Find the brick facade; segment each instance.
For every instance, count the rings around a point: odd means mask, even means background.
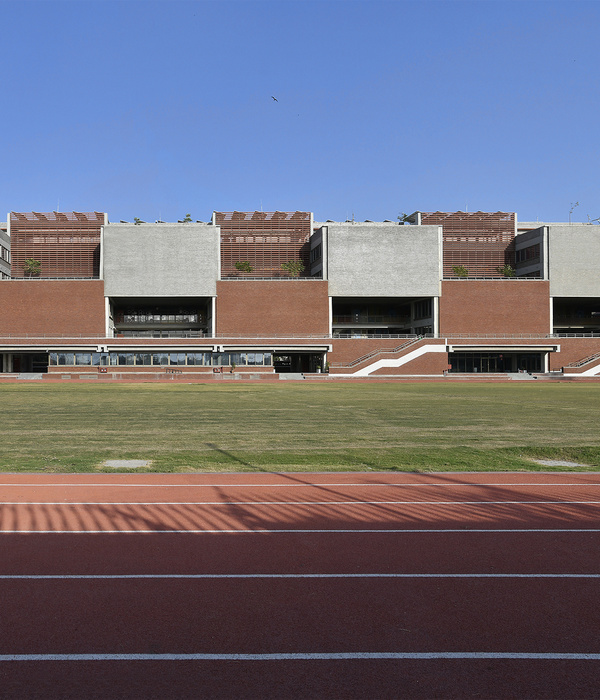
[[[551,333],[549,285],[548,281],[511,280],[489,280],[481,281],[469,280],[443,281],[439,309],[440,334],[489,334],[498,335]]]
[[[32,337],[47,336],[90,336],[101,337],[105,335],[104,287],[102,280],[68,281],[60,281],[30,280],[16,281],[5,280],[0,283],[0,336],[19,335]]]
[[[217,318],[216,331],[219,336],[245,336],[273,337],[329,334],[329,306],[327,282],[314,280],[306,281],[245,281],[222,281],[217,283]]]

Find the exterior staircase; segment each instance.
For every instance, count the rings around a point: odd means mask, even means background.
[[[381,348],[374,350],[347,363],[331,363],[331,369],[350,369],[376,357],[385,354],[395,354],[419,342],[423,338],[417,337],[409,339],[400,345],[394,348]]]

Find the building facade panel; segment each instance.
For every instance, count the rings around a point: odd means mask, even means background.
[[[314,280],[262,281],[236,280],[217,282],[216,320],[216,335],[279,337],[287,335],[296,336],[307,334],[325,335],[329,333],[329,304],[327,282]]]
[[[551,296],[566,297],[600,297],[600,226],[589,224],[567,224],[563,225],[549,225],[548,230],[548,247],[550,290]]]
[[[439,296],[441,271],[441,228],[437,226],[402,226],[397,224],[353,223],[326,223],[327,237],[327,271],[331,296],[387,296]]]
[[[219,276],[219,230],[217,226],[193,223],[175,224],[151,224],[143,223],[138,225],[132,224],[108,224],[103,229],[103,277],[105,281],[105,295],[112,297],[123,297],[214,296],[216,292],[216,282]]]
[[[51,212],[47,213],[33,212],[23,213],[11,212],[9,216],[11,247],[11,274],[13,278],[29,277],[34,276],[44,278],[99,278],[100,244],[101,227],[106,218],[105,214],[98,212]],[[37,266],[33,271],[27,261],[34,261]]]
[[[105,306],[102,280],[5,280],[0,283],[0,336],[21,334],[25,337],[56,336],[103,336],[105,332]]]
[[[221,277],[225,279],[233,277],[282,278],[293,276],[291,272],[283,267],[291,262],[302,263],[303,270],[298,267],[297,274],[302,277],[310,276],[310,240],[312,219],[310,212],[261,212],[234,212],[213,212],[213,222],[221,228]]]
[[[447,280],[442,283],[442,294],[440,298],[439,316],[440,334],[529,334],[542,333],[551,333],[549,283],[541,280],[519,280],[514,278],[503,280]]]
[[[443,226],[443,261],[444,277],[449,278],[456,276],[456,268],[466,268],[470,277],[504,277],[502,270],[506,264],[514,267],[515,260],[514,247],[514,240],[516,232],[516,217],[514,213],[502,212],[489,213],[485,212],[438,212],[420,213],[420,223],[428,225],[435,224]]]
[[[10,238],[7,232],[6,224],[0,224],[0,279],[10,279],[11,275]]]

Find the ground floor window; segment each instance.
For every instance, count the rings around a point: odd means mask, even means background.
[[[449,354],[450,371],[460,373],[498,373],[526,371],[527,372],[543,372],[543,353],[537,352],[455,352]]]
[[[234,364],[238,366],[272,366],[272,352],[240,352],[224,353],[202,352],[160,352],[156,353],[138,352],[79,353],[67,352],[50,352],[49,357],[49,365],[54,366],[104,366],[108,365],[115,366],[230,366]]]

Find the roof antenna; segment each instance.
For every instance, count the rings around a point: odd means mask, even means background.
[[[571,203],[571,209],[569,212],[569,224],[571,224],[571,216],[574,210],[578,205],[579,207],[579,203],[578,201],[574,203]]]

